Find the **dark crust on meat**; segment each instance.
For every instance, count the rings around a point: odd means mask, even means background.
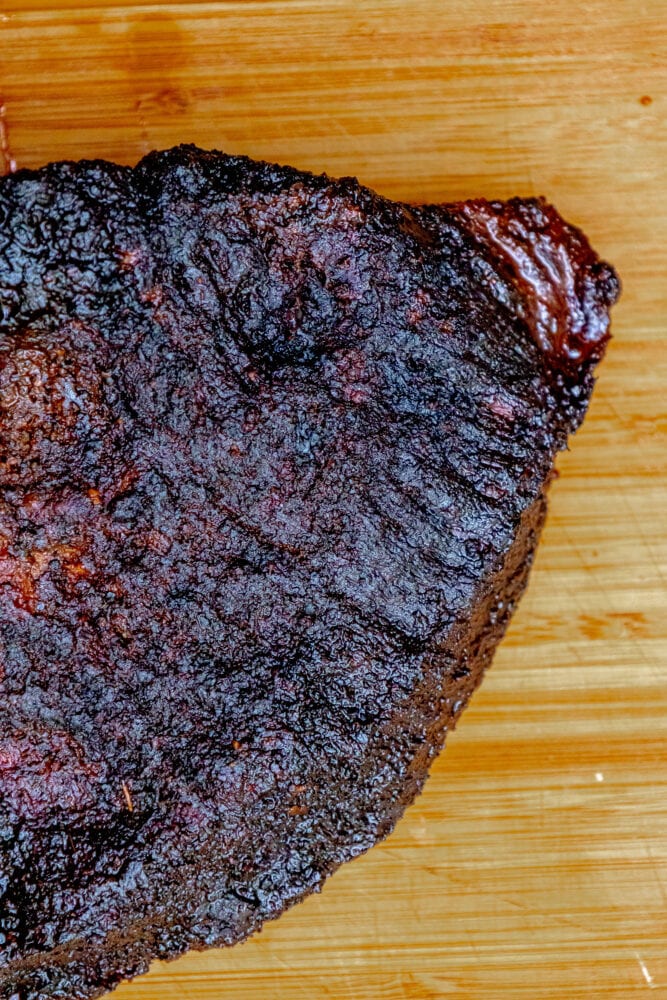
[[[103,162],[60,163],[0,180],[0,958],[0,998],[86,1000],[145,970],[151,959],[240,940],[318,886],[335,868],[385,836],[423,784],[429,765],[486,668],[526,582],[544,515],[554,456],[583,418],[608,333],[608,310],[618,294],[618,280],[577,231],[541,200],[415,207],[389,202],[349,179],[338,180],[181,146],[146,158],[134,169]]]

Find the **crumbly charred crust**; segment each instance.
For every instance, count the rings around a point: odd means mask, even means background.
[[[0,997],[16,1000],[92,998],[146,969],[150,959],[241,939],[318,886],[335,868],[385,836],[424,782],[428,765],[488,664],[524,586],[542,521],[554,457],[584,416],[618,288],[616,275],[551,207],[538,200],[414,207],[389,202],[356,184],[186,147],[149,155],[134,169],[103,162],[60,163],[0,180]]]

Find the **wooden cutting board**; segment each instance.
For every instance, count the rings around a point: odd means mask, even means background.
[[[387,842],[339,872],[323,890],[240,948],[190,955],[118,990],[118,1000],[319,1000],[625,998],[647,992],[667,997],[667,71],[667,9],[664,0],[470,0],[304,0],[166,4],[3,1],[0,5],[0,82],[3,159],[34,167],[54,158],[103,156],[132,163],[149,150],[186,140],[336,174],[351,173],[388,195],[410,200],[544,194],[588,233],[597,249],[620,269],[625,294],[614,314],[614,336],[587,422],[559,466],[563,476],[552,489],[551,512],[529,590],[492,669],[422,794]]]

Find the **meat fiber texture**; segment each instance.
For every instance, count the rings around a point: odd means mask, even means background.
[[[488,664],[524,587],[542,522],[554,457],[583,417],[608,335],[608,310],[620,290],[615,273],[547,203],[534,199],[417,207],[390,202],[358,184],[185,146],[147,156],[134,169],[105,162],[57,163],[0,180],[0,997],[14,1000],[89,999],[189,948],[235,943],[320,885],[332,871],[385,837],[422,785],[431,762]]]

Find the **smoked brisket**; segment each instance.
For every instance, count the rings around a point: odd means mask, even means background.
[[[58,163],[0,179],[0,995],[3,1000],[86,1000],[189,948],[236,943],[314,889],[336,868],[386,836],[422,786],[430,764],[484,672],[523,591],[545,514],[554,458],[584,417],[619,286],[615,273],[544,200],[415,206],[390,202],[358,184],[185,146],[147,156],[134,169],[105,162]]]

